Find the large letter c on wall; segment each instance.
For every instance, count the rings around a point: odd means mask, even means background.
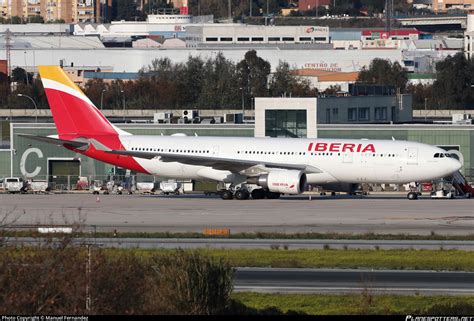
[[[27,158],[31,153],[36,153],[39,159],[43,158],[43,154],[41,150],[38,148],[28,148],[23,154],[20,160],[20,170],[23,176],[28,177],[33,177],[37,176],[40,172],[42,167],[38,166],[37,166],[33,172],[29,172],[26,170],[26,166],[25,166]]]

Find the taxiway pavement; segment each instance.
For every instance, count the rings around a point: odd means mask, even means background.
[[[229,228],[231,233],[246,232],[280,232],[284,233],[307,232],[369,233],[450,234],[472,234],[474,230],[474,199],[434,200],[425,197],[411,202],[401,195],[354,197],[347,196],[325,197],[313,197],[309,201],[308,196],[286,197],[276,200],[252,200],[242,201],[236,200],[224,201],[217,197],[208,197],[197,195],[167,196],[143,195],[101,195],[98,200],[96,195],[88,194],[14,195],[0,194],[0,217],[7,215],[9,220],[18,225],[83,223],[93,226],[99,231],[182,232],[201,232],[205,228]]]

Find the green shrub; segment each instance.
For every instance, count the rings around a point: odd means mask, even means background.
[[[182,250],[178,250],[175,255],[167,256],[155,257],[152,264],[153,270],[150,281],[153,285],[153,290],[150,292],[148,305],[151,310],[146,312],[154,313],[169,314],[184,314],[188,315],[195,314],[221,314],[225,312],[230,303],[230,298],[233,288],[233,280],[234,272],[230,265],[222,260],[212,259],[197,252],[186,252]]]

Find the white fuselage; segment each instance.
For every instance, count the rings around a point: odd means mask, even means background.
[[[317,173],[307,173],[307,184],[320,184],[340,182],[351,183],[400,183],[429,181],[450,175],[462,166],[458,161],[450,157],[434,158],[435,153],[446,153],[442,149],[429,145],[407,141],[367,140],[275,138],[211,137],[177,136],[119,136],[125,150],[172,153],[178,155],[191,155],[240,160],[246,160],[290,164],[298,164],[311,166],[321,171]],[[224,170],[217,170],[209,166],[183,164],[178,162],[164,162],[158,157],[150,160],[135,157],[138,163],[151,174],[168,178],[206,180],[237,182],[239,174]]]

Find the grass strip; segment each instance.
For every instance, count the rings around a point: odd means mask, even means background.
[[[217,259],[222,259],[229,262],[231,266],[240,267],[264,267],[287,268],[314,268],[373,269],[417,270],[454,271],[474,271],[474,251],[450,250],[416,250],[410,249],[396,250],[340,249],[303,249],[299,250],[269,249],[223,249],[201,248],[196,250],[188,249],[184,251],[196,251],[204,255]],[[131,254],[142,260],[146,260],[156,255],[160,256],[175,255],[176,249],[141,249],[137,248],[121,249],[105,248],[100,250],[110,255],[119,257],[127,254]],[[48,251],[48,248],[23,247],[2,247],[0,251],[13,251],[14,255],[41,255],[42,251]]]
[[[117,238],[207,238],[216,239],[220,238],[243,239],[316,239],[339,240],[343,239],[350,240],[441,240],[445,240],[474,241],[474,234],[462,235],[443,235],[437,234],[433,231],[428,235],[396,234],[352,233],[278,233],[266,232],[244,233],[236,233],[225,236],[214,235],[210,236],[195,232],[126,232],[94,232],[90,227],[86,227],[92,231],[87,232],[82,232],[74,233],[75,237]],[[2,235],[9,237],[34,237],[39,236],[43,237],[46,235],[38,233],[36,230],[10,231],[5,231]]]
[[[349,249],[345,250],[329,249],[315,250],[251,249],[218,249],[202,248],[197,251],[203,254],[217,259],[221,258],[229,262],[232,266],[259,267],[302,268],[357,268],[409,270],[464,271],[474,271],[474,251],[450,250],[368,250]],[[154,255],[168,255],[174,253],[174,249],[129,249],[125,250],[117,249],[104,249],[117,255],[125,251],[133,251],[139,256],[144,258]]]
[[[274,311],[291,314],[295,313],[315,315],[356,314],[399,314],[403,315],[412,314],[470,314],[474,313],[474,296],[432,296],[410,295],[376,295],[366,291],[360,294],[331,295],[313,294],[272,294],[245,292],[233,292],[232,298],[247,307],[265,313],[271,313]]]

